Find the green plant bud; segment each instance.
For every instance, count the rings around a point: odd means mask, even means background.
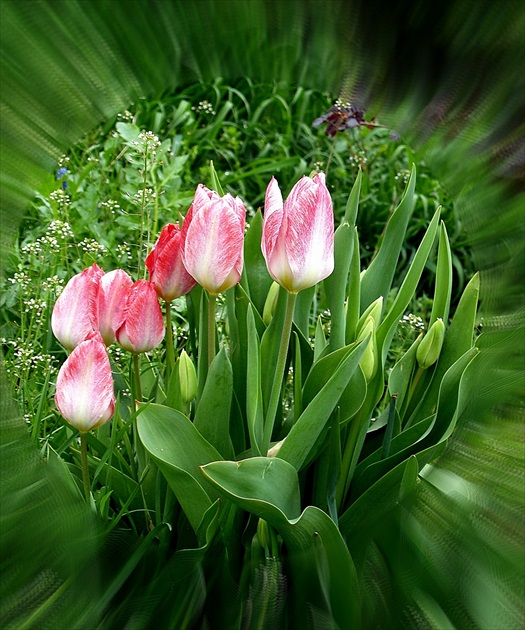
[[[373,316],[369,315],[363,322],[358,330],[357,339],[358,342],[363,340],[370,334],[375,335],[375,321]]]
[[[375,375],[377,371],[378,364],[377,359],[376,347],[375,334],[373,334],[370,339],[363,355],[359,363],[367,382],[371,381]]]
[[[357,334],[359,335],[369,316],[373,316],[376,331],[379,326],[381,321],[382,310],[383,308],[383,296],[381,296],[373,302],[369,306],[364,312],[360,318],[357,327]]]
[[[416,356],[418,364],[422,369],[426,369],[436,362],[440,354],[443,343],[445,331],[445,327],[442,319],[438,318],[426,333],[417,349]]]
[[[194,364],[193,363],[185,350],[182,350],[178,361],[179,365],[179,377],[181,396],[183,402],[188,403],[194,399],[197,393],[197,376]]]
[[[285,437],[284,439],[278,442],[268,450],[267,457],[274,457],[278,455],[279,451],[283,444],[285,440]]]
[[[257,526],[257,537],[258,541],[262,548],[269,549],[270,545],[270,534],[267,522],[263,519],[259,519]]]
[[[269,325],[273,316],[277,302],[280,287],[278,283],[274,281],[270,287],[268,292],[263,311],[263,320],[266,326]]]

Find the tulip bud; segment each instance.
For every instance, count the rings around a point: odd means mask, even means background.
[[[279,293],[279,283],[273,282],[269,289],[263,310],[263,321],[267,327],[270,323],[272,318],[275,311],[276,306]]]
[[[426,369],[436,362],[440,354],[444,339],[445,331],[445,327],[442,319],[438,318],[426,333],[418,347],[416,353],[416,358],[419,365],[422,369]]]
[[[55,304],[51,319],[51,325],[54,335],[67,350],[72,350],[98,328],[98,321],[99,317],[98,306],[99,278],[105,273],[94,263],[92,266],[77,274],[69,280]]]
[[[363,341],[369,335],[371,335],[366,348],[359,363],[367,381],[368,382],[374,377],[377,371],[378,364],[376,343],[375,326],[375,321],[373,316],[369,315],[366,320],[361,331],[358,336],[357,341]]]
[[[181,253],[184,266],[190,275],[205,289],[211,294],[215,295],[226,290],[239,282],[242,274],[245,219],[246,213],[243,203],[238,197],[234,198],[229,194],[220,197],[218,193],[210,190],[201,184],[197,188],[193,202],[185,218],[182,228],[183,249]]]
[[[138,353],[150,351],[161,343],[164,337],[165,329],[162,313],[154,286],[151,282],[144,280],[139,280],[132,285],[128,292],[124,314],[124,321],[116,333],[116,339],[123,348],[134,353]]]
[[[154,247],[146,259],[145,263],[150,273],[150,280],[154,285],[158,296],[169,303],[176,298],[189,293],[196,283],[193,277],[189,275],[182,261],[182,253],[183,241],[181,231],[178,224],[168,224],[163,229]]]
[[[357,325],[357,333],[358,337],[369,316],[373,317],[374,323],[374,327],[376,331],[381,322],[381,318],[383,306],[383,296],[380,296],[365,310],[359,321]]]
[[[182,401],[186,404],[192,401],[195,397],[197,393],[197,376],[194,364],[184,349],[182,351],[179,358],[179,378],[181,397]]]
[[[64,418],[81,432],[85,432],[103,425],[112,417],[115,407],[115,400],[110,362],[105,345],[99,333],[95,332],[91,336],[76,347],[61,367],[57,376],[55,402],[57,407]]]
[[[277,180],[272,177],[266,192],[261,248],[271,277],[290,293],[297,293],[302,290],[311,287],[331,274],[334,267],[334,222],[331,197],[326,187],[324,173],[319,173],[311,179],[305,176],[294,186],[284,204]]]

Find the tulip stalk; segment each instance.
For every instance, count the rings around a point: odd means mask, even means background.
[[[90,484],[88,464],[87,447],[87,432],[80,432],[81,450],[81,462],[83,482],[86,501],[90,504]]]
[[[276,367],[270,395],[264,428],[263,443],[263,452],[267,452],[269,448],[279,401],[284,373],[288,348],[291,332],[294,311],[297,297],[297,293],[287,293],[287,299],[285,317],[283,325]]]

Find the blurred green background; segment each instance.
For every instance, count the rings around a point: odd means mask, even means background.
[[[395,603],[417,597],[433,627],[466,627],[454,611],[468,609],[469,623],[482,628],[518,628],[523,626],[524,562],[524,434],[523,430],[524,364],[523,289],[524,249],[524,9],[521,2],[474,0],[434,3],[404,0],[388,5],[378,0],[179,0],[3,0],[0,4],[1,94],[1,274],[16,239],[18,225],[39,187],[54,172],[58,158],[86,133],[142,98],[153,99],[201,80],[250,78],[260,82],[281,81],[347,98],[404,136],[446,187],[472,248],[472,267],[481,271],[481,312],[485,352],[475,376],[479,395],[467,406],[451,445],[428,475],[434,490],[420,494],[403,526],[404,540],[386,561],[390,566],[392,597],[382,603],[396,621]],[[45,467],[4,389],[0,400],[2,419],[0,478],[1,503],[2,619],[12,627],[53,628],[96,627],[101,613],[123,585],[112,583],[113,592],[101,587],[105,567],[127,561],[126,543],[116,537],[100,541],[89,513],[68,494],[52,464]],[[424,627],[416,617],[402,619],[403,626]]]

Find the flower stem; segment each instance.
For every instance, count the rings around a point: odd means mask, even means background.
[[[208,367],[211,363],[215,355],[215,319],[216,295],[212,294],[209,294],[208,315]]]
[[[166,301],[166,357],[167,361],[166,370],[166,387],[168,387],[173,369],[175,364],[174,353],[173,335],[171,315],[171,303]]]
[[[135,401],[142,402],[142,394],[140,376],[140,372],[139,359],[138,354],[133,353],[134,381],[134,397]]]
[[[87,432],[80,432],[81,448],[81,452],[82,474],[83,478],[84,490],[87,502],[90,503],[90,483],[88,466],[87,447]]]
[[[288,348],[290,337],[297,294],[288,293],[287,298],[286,311],[283,326],[277,361],[271,392],[265,421],[264,432],[262,447],[263,453],[267,452],[269,447],[271,438],[280,396],[285,367]]]

